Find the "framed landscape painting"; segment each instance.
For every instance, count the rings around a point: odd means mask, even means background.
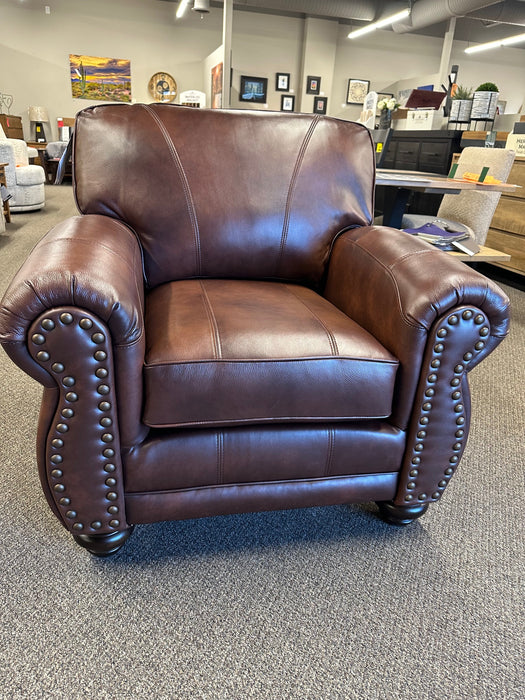
[[[73,98],[103,101],[131,102],[131,76],[129,60],[112,58],[69,54],[72,94]]]

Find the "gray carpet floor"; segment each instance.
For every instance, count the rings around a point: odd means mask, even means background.
[[[520,700],[524,699],[524,557],[523,522],[525,293],[506,286],[513,303],[512,335],[472,374],[473,418],[469,442],[459,471],[442,499],[424,517],[404,530],[379,522],[373,504],[268,513],[139,526],[123,550],[110,559],[96,559],[76,545],[48,509],[39,487],[34,452],[40,388],[1,353],[0,508],[0,698],[122,699],[126,698],[265,699],[453,700],[457,699]],[[32,246],[54,222],[75,212],[70,185],[46,186],[46,210],[16,215],[0,239],[0,294]]]

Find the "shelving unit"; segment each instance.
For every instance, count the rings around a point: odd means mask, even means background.
[[[493,119],[470,119],[466,121],[454,120],[448,120],[448,125],[452,125],[451,128],[457,128],[462,129],[466,126],[466,130],[479,131],[491,131],[495,120]],[[481,123],[484,124],[484,127],[480,129],[477,125]],[[486,127],[490,124],[490,128]],[[456,125],[460,125],[459,127]]]

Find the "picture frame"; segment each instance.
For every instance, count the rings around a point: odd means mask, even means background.
[[[293,112],[295,104],[295,95],[281,95],[281,111],[289,112]]]
[[[267,86],[268,78],[241,75],[240,80],[239,100],[244,102],[265,103],[267,102]]]
[[[114,58],[73,54],[69,54],[69,62],[72,97],[76,99],[88,99],[92,101],[102,101],[131,102],[131,69],[130,60]]]
[[[324,97],[316,96],[314,99],[314,105],[313,112],[316,114],[326,114],[327,108],[327,102],[328,98]]]
[[[276,73],[275,91],[288,92],[290,88],[290,73]]]
[[[321,77],[319,76],[307,76],[306,93],[308,94],[319,95],[320,91]]]
[[[346,104],[363,104],[365,98],[369,91],[370,84],[370,80],[354,79],[350,78],[348,81]]]
[[[211,109],[218,109],[222,108],[222,97],[223,75],[223,64],[222,62],[211,68]]]

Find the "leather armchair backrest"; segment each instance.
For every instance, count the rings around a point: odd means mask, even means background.
[[[160,104],[150,105],[103,105],[84,110],[77,115],[73,150],[75,197],[82,214],[102,214],[121,220],[136,231],[143,248],[146,283],[151,287],[172,280],[195,277],[217,277],[291,280],[314,286],[321,280],[334,238],[345,228],[369,224],[372,219],[375,165],[373,144],[368,130],[359,124],[316,115],[290,114],[241,110],[207,110]]]

